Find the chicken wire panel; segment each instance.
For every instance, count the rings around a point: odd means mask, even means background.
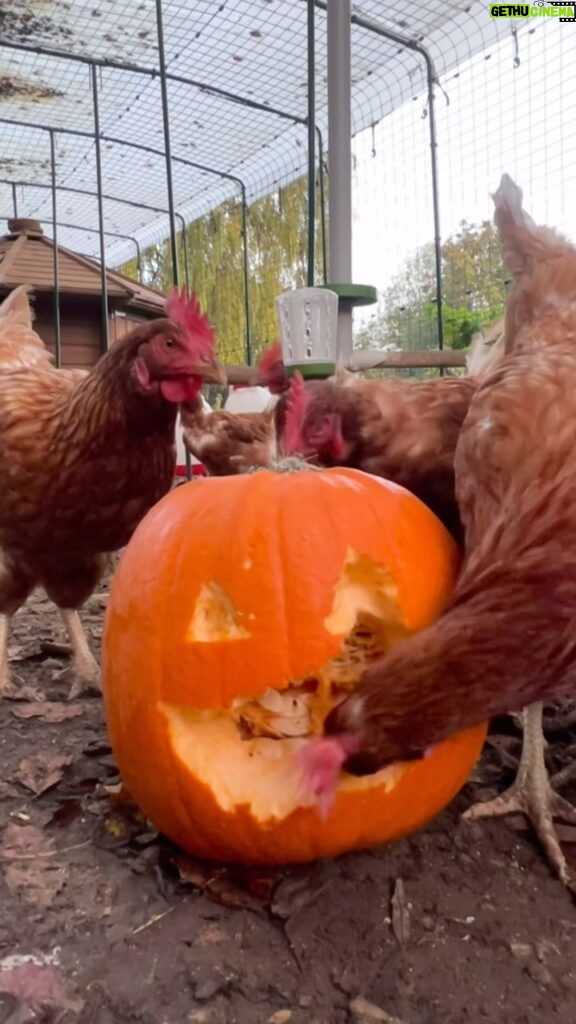
[[[9,219],[14,216],[13,197],[13,193],[11,185],[0,182],[0,233],[3,233],[1,221]]]
[[[576,35],[575,26],[540,17],[457,66],[440,77],[435,104],[437,136],[438,193],[442,242],[457,234],[463,221],[474,226],[493,219],[492,193],[506,171],[523,187],[525,205],[536,221],[556,226],[576,241],[576,208],[570,199],[576,188],[576,132],[571,99],[576,88]],[[380,312],[386,311],[384,300],[392,301],[395,281],[401,280],[406,293],[406,309],[410,308],[412,295],[419,295],[419,304],[413,299],[414,316],[407,318],[404,345],[411,348],[437,342],[422,316],[422,298],[434,303],[435,279],[406,281],[406,268],[426,247],[432,251],[434,235],[428,104],[424,91],[354,139],[353,224],[353,279],[371,281],[379,290]],[[367,325],[374,312],[370,308],[354,312],[357,326]],[[473,312],[473,300],[463,288],[460,301]],[[446,342],[453,341],[447,327]],[[385,334],[372,340],[386,341]]]
[[[87,195],[58,190],[57,194],[58,208],[58,221],[82,227],[95,225],[94,234],[86,232],[86,245],[83,250],[86,254],[97,255],[99,251],[97,198],[93,195]],[[145,229],[150,217],[155,217],[159,223],[157,229],[167,231],[168,219],[167,214],[158,214],[153,211],[131,207],[127,210],[123,204],[116,200],[108,200],[106,205],[105,230],[136,236]],[[32,186],[17,186],[18,211],[20,216],[30,216],[40,220],[47,236],[52,237],[52,202],[50,190]],[[127,242],[125,246],[128,260],[134,255],[134,248]],[[59,241],[65,245],[64,228],[58,229]]]
[[[503,41],[485,54],[476,56],[460,68],[459,75],[445,76],[442,81],[449,103],[438,101],[438,120],[440,167],[440,197],[443,214],[443,235],[449,234],[465,216],[469,220],[491,219],[494,213],[490,193],[497,188],[502,172],[508,172],[523,189],[525,205],[536,221],[557,227],[576,241],[576,207],[572,200],[576,187],[576,126],[573,109],[573,97],[576,90],[576,26],[546,19],[539,19],[519,31],[517,38]]]
[[[165,45],[169,74],[193,79],[196,84],[169,82],[172,154],[242,178],[249,202],[290,181],[307,170],[306,131],[280,115],[303,119],[307,114],[306,3],[299,0],[197,0],[193,3],[163,0]],[[51,4],[32,5],[26,0],[3,0],[0,16],[1,40],[109,61],[135,63],[156,71],[158,67],[155,0],[128,5],[122,0],[52,0]],[[0,112],[3,118],[92,132],[94,121],[89,67],[59,57],[0,48]],[[355,11],[428,46],[438,73],[445,73],[509,30],[505,20],[490,19],[484,3],[434,1],[401,17],[392,2],[364,0]],[[425,66],[422,57],[354,24],[352,28],[352,120],[355,133],[380,120],[425,87]],[[159,81],[133,71],[104,68],[98,74],[102,133],[162,150],[164,143]],[[116,145],[105,156],[105,180],[125,193],[148,197],[151,206],[164,206],[166,193],[164,161]],[[234,193],[229,182],[182,172],[174,165],[179,212],[191,220]],[[88,184],[94,153],[89,141],[77,144],[58,168],[59,181]],[[325,13],[318,8],[316,77],[318,125],[327,134]],[[150,213],[144,224],[128,209],[114,214],[116,224],[129,233],[136,223],[142,245],[165,238],[167,218]],[[128,245],[107,243],[108,259],[116,261],[130,257]],[[250,109],[209,89],[226,90],[238,98],[263,104],[267,110]],[[31,152],[23,147],[22,159]]]
[[[425,93],[396,110],[372,128],[357,135],[353,144],[353,279],[372,282],[382,294],[391,287],[409,258],[423,246],[430,244],[434,236],[428,100]],[[425,323],[416,310],[407,325],[402,347],[419,349],[437,343],[437,338],[427,336]],[[360,326],[374,314],[373,306],[355,312],[355,322]],[[427,281],[426,297],[431,303],[435,298],[435,279]],[[394,294],[394,302],[401,310],[400,299]],[[374,338],[374,343],[378,344],[384,339]]]
[[[50,136],[45,130],[27,125],[9,124],[2,119],[0,123],[1,148],[0,153],[0,177],[11,181],[50,186],[52,181],[52,173],[50,143]],[[56,178],[62,184],[75,178],[76,187],[85,187],[94,192],[96,183],[93,147],[93,141],[69,135],[55,134]],[[0,105],[0,116],[4,116]],[[81,170],[83,166],[85,170],[83,176]]]

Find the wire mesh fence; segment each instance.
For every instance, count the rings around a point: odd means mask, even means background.
[[[538,17],[440,77],[436,92],[437,151],[442,252],[444,343],[465,348],[476,329],[486,326],[504,307],[505,279],[492,220],[491,196],[503,172],[508,172],[523,187],[525,203],[536,221],[557,227],[570,236],[576,237],[576,210],[571,200],[576,182],[576,126],[572,114],[572,96],[576,80],[576,33],[573,25]],[[427,99],[423,91],[354,140],[354,276],[378,286],[379,308],[358,313],[355,319],[360,344],[397,344],[407,349],[438,346],[434,311],[433,218]]]
[[[576,29],[553,18],[531,17],[525,22],[490,18],[485,2],[429,4],[401,16],[393,4],[364,0],[352,26],[352,117],[354,133],[353,279],[378,286],[379,304],[356,313],[357,345],[413,348],[466,345],[503,307],[504,279],[491,220],[490,194],[505,169],[519,181],[534,217],[576,235],[576,214],[571,203],[576,167],[571,100],[575,75]],[[307,155],[306,4],[301,1],[255,4],[246,0],[201,0],[193,5],[163,0],[176,226],[190,225],[178,244],[181,280],[186,274],[210,296],[225,283],[231,310],[216,313],[226,329],[225,352],[234,362],[246,355],[246,320],[254,335],[256,350],[272,338],[275,290],[302,283],[302,247],[307,228],[305,189],[292,194],[289,186],[305,172]],[[99,254],[99,212],[96,191],[93,95],[89,61],[98,61],[106,261],[163,286],[169,284],[164,243],[170,229],[154,3],[140,3],[129,20],[125,3],[114,0],[100,6],[86,0],[57,0],[39,16],[21,0],[6,0],[0,15],[2,33],[0,85],[0,216],[38,217],[49,236],[52,207],[49,129],[56,133],[56,187],[60,243],[93,257]],[[435,78],[436,152],[442,256],[442,338],[438,326],[427,56]],[[327,145],[325,33],[318,30],[315,68],[319,138]],[[246,265],[239,256],[244,245],[247,253],[250,311],[243,299]],[[317,277],[323,274],[319,215],[317,245]],[[384,36],[365,26],[370,17],[379,24]],[[144,250],[140,268],[134,255]],[[326,16],[318,9],[319,28]]]

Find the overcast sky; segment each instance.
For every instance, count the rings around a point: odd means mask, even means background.
[[[525,205],[536,221],[557,227],[576,241],[576,25],[540,17],[518,32],[519,67],[514,66],[515,46],[511,36],[489,51],[462,65],[457,76],[448,76],[436,92],[441,237],[449,237],[463,218],[474,223],[493,216],[490,192],[496,189],[502,172],[508,172],[523,189]],[[354,177],[353,280],[385,288],[404,260],[420,245],[433,239],[429,136],[425,97],[408,103],[371,130],[361,133],[354,141],[355,169]]]

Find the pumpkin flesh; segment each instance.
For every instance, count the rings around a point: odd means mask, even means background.
[[[433,621],[449,601],[458,564],[456,546],[436,518],[408,492],[350,469],[283,476],[267,473],[197,482],[174,490],[145,518],[124,555],[112,588],[104,640],[105,701],[111,739],[125,783],[146,814],[172,839],[197,855],[255,863],[303,861],[393,839],[425,823],[447,803],[464,782],[479,753],[485,733],[483,725],[440,744],[425,761],[396,764],[363,779],[343,773],[334,807],[325,823],[304,794],[293,756],[310,735],[320,734],[325,715],[340,698],[354,688],[366,664],[407,635]],[[154,557],[142,557],[154,545]]]

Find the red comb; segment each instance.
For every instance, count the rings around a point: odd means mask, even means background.
[[[283,358],[282,347],[279,341],[277,341],[264,350],[258,361],[257,366],[258,371],[265,374],[277,366],[275,365],[283,362]]]
[[[176,287],[167,297],[165,304],[165,312],[168,317],[183,327],[187,334],[202,346],[202,354],[212,358],[214,354],[214,329],[209,322],[207,315],[202,312],[197,296],[194,292],[188,297],[184,285],[179,292]]]
[[[266,386],[275,394],[280,394],[286,391],[289,383],[284,366],[281,342],[275,342],[264,350],[257,363],[254,376],[255,383]]]
[[[302,375],[297,371],[292,377],[289,384],[285,414],[285,424],[282,436],[282,450],[285,455],[292,455],[298,452],[302,452],[304,442],[302,430],[308,402],[308,396]]]

